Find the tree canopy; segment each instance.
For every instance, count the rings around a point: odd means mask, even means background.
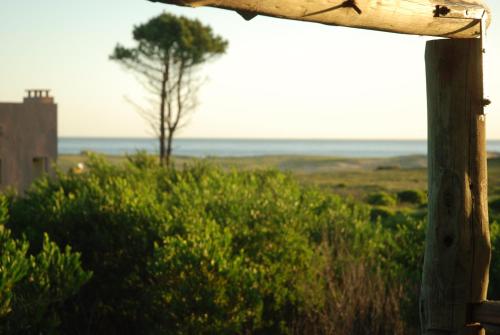
[[[118,44],[110,58],[123,63],[133,69],[142,71],[146,70],[160,70],[158,68],[152,67],[150,63],[163,64],[167,61],[184,62],[186,66],[192,66],[204,63],[215,56],[225,53],[228,43],[222,37],[215,35],[210,27],[203,24],[198,20],[189,19],[185,17],[179,17],[168,13],[164,13],[149,20],[147,23],[136,26],[133,31],[133,38],[137,43],[136,47],[128,48]],[[146,74],[151,75],[149,71]]]

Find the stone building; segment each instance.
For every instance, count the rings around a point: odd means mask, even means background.
[[[47,90],[27,90],[27,94],[22,103],[0,103],[0,191],[9,188],[13,188],[21,192],[27,189],[34,179],[44,174],[53,175],[53,164],[57,158],[57,106]]]

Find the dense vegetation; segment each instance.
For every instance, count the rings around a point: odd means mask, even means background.
[[[28,254],[29,244],[25,239],[12,239],[11,232],[2,225],[8,218],[6,198],[0,195],[0,334],[53,334],[59,329],[63,318],[61,306],[80,289],[83,284],[89,280],[91,273],[81,270],[79,254],[72,253],[68,246],[62,252],[44,233],[39,237],[42,239],[40,249],[36,254]]]
[[[131,156],[126,164],[114,166],[97,157],[90,158],[85,173],[62,173],[54,180],[40,179],[24,197],[11,197],[9,201],[9,218],[3,216],[17,240],[13,240],[7,232],[1,248],[11,248],[21,259],[31,259],[32,265],[53,263],[52,268],[25,270],[50,275],[50,293],[37,287],[48,279],[29,275],[25,283],[16,270],[2,271],[2,277],[14,276],[19,284],[0,284],[0,320],[20,320],[15,323],[27,327],[40,327],[41,320],[53,320],[47,333],[77,334],[413,334],[418,330],[418,291],[423,250],[425,222],[405,212],[390,213],[381,220],[370,206],[354,202],[317,188],[301,186],[292,176],[276,171],[224,171],[214,166],[199,164],[177,169],[161,169],[146,155]],[[423,201],[422,194],[401,193],[369,196],[375,204],[385,205],[397,202],[413,202],[420,206]],[[79,265],[78,254],[60,253],[55,245],[47,240],[46,234],[60,246],[70,246],[81,255],[82,271]],[[30,304],[32,311],[23,310],[27,303],[16,305],[16,299],[29,299],[45,304],[42,309]],[[494,265],[492,295],[497,293],[500,274]],[[51,314],[51,318],[25,318],[40,311]],[[499,229],[493,225],[493,243],[500,246]],[[2,267],[9,264],[2,251]],[[13,304],[5,303],[3,297],[12,297]],[[26,289],[25,285],[33,282],[36,289]],[[54,261],[41,261],[50,254]]]

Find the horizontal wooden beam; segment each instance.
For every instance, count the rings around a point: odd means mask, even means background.
[[[257,15],[262,15],[295,20],[310,21],[324,24],[383,31],[406,34],[436,36],[452,38],[471,38],[480,36],[480,22],[484,15],[489,25],[490,17],[490,11],[484,0],[148,0],[150,1],[191,7],[208,6],[238,11],[246,19],[250,19]]]
[[[483,324],[482,327],[486,330],[486,334],[489,335],[500,335],[500,326],[489,325],[487,324]]]
[[[486,301],[479,304],[472,305],[472,321],[477,322],[483,324],[495,326],[500,330],[500,301]]]

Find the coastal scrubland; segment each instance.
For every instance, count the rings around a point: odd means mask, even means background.
[[[91,156],[64,156],[60,158],[58,178],[41,178],[22,197],[9,193],[1,196],[0,209],[1,231],[0,282],[0,333],[19,334],[400,334],[418,334],[418,296],[426,223],[426,158],[420,156],[383,159],[355,159],[310,157],[209,158],[204,160],[176,157],[174,169],[159,168],[155,159],[145,154],[122,157]],[[500,299],[500,186],[500,159],[492,157],[490,161],[490,209],[494,262],[491,275],[490,298]],[[84,168],[75,168],[82,161]]]

